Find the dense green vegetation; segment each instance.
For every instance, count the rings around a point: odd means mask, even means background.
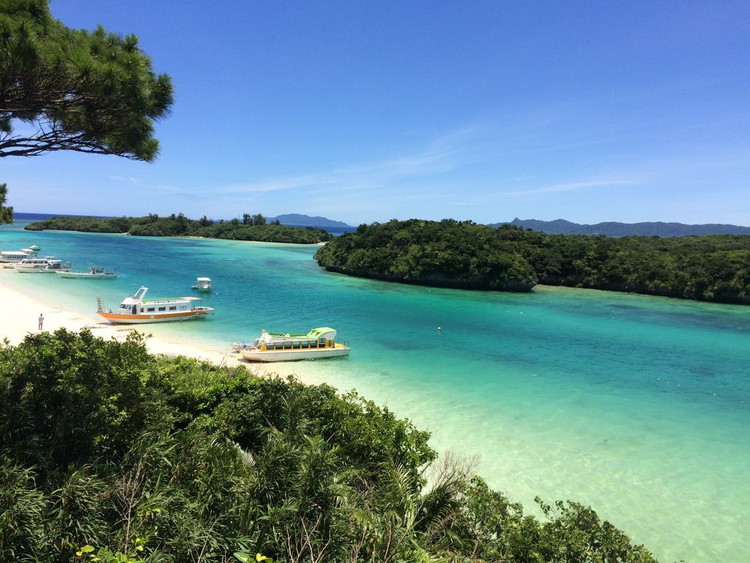
[[[104,233],[124,233],[141,236],[186,236],[251,241],[311,244],[329,240],[333,237],[325,230],[309,227],[295,227],[279,225],[277,221],[269,224],[263,216],[245,214],[242,219],[215,222],[205,217],[198,220],[187,219],[183,214],[160,217],[154,213],[145,217],[137,218],[122,217],[110,218],[80,217],[57,217],[28,224],[24,229],[37,231],[46,230],[63,230]]]
[[[408,221],[391,221],[385,224],[361,225],[355,232],[342,235],[320,249],[315,256],[319,264],[329,270],[353,275],[406,283],[462,288],[495,290],[530,291],[536,282],[533,269],[518,251],[516,242],[500,235],[496,229],[467,222],[444,220],[440,222],[412,220]]]
[[[19,346],[0,345],[0,561],[219,562],[256,559],[256,553],[277,561],[386,562],[448,561],[565,562],[597,561],[652,562],[652,556],[588,507],[570,501],[541,506],[546,517],[532,518],[456,460],[437,462],[426,433],[354,393],[339,395],[329,386],[305,386],[292,379],[257,378],[243,368],[223,368],[184,358],[150,356],[136,332],[124,342],[101,340],[85,330],[77,334],[63,330],[27,336]]]
[[[574,235],[552,235],[505,225],[497,229],[468,222],[408,220],[361,226],[355,231],[336,238],[315,253],[319,264],[329,270],[359,276],[409,283],[477,289],[528,290],[536,283],[620,291],[729,303],[750,303],[750,236],[736,235],[695,236],[678,238],[636,237],[611,238],[602,236]]]

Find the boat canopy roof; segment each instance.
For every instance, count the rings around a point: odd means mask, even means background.
[[[328,327],[319,327],[313,329],[309,331],[307,336],[313,338],[320,338],[325,337],[330,338],[334,338],[336,334],[336,330],[332,328]]]
[[[148,287],[141,286],[133,296],[128,296],[122,301],[121,305],[124,305],[138,303],[153,303],[181,301],[191,301],[200,300],[200,298],[192,296],[183,297],[163,298],[145,299],[145,296],[148,291]]]
[[[276,333],[268,332],[264,330],[260,339],[267,342],[275,341],[296,340],[318,340],[322,338],[329,339],[335,339],[337,331],[335,329],[328,327],[319,327],[311,330],[307,334],[281,333]]]

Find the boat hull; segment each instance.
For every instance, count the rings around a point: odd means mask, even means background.
[[[16,268],[17,273],[30,273],[49,274],[53,274],[63,272],[63,270],[52,269],[46,268]]]
[[[350,348],[341,344],[337,344],[332,348],[300,349],[268,350],[263,351],[250,349],[239,352],[243,359],[250,362],[279,362],[309,360],[327,358],[349,356]]]
[[[196,319],[202,318],[208,316],[212,310],[211,308],[199,309],[197,308],[191,311],[170,313],[154,313],[130,315],[115,313],[110,313],[101,311],[96,313],[113,324],[146,324],[164,322],[172,322]]]
[[[92,274],[79,272],[75,272],[57,271],[56,274],[63,278],[72,279],[115,279],[119,276],[113,273],[99,274]]]

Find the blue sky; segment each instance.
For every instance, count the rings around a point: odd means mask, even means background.
[[[521,219],[565,219],[579,223],[661,221],[750,225],[750,8],[748,1],[409,1],[359,1],[51,0],[51,13],[69,27],[92,29],[99,23],[112,33],[137,34],[156,71],[173,77],[176,101],[170,116],[156,124],[162,152],[153,164],[109,156],[56,153],[33,158],[5,158],[0,169],[15,211],[138,216],[154,213],[230,219],[244,213],[321,215],[354,225],[397,218],[470,219],[483,224]]]

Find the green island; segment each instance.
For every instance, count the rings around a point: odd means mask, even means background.
[[[56,217],[31,223],[24,228],[32,231],[55,230],[104,233],[117,233],[138,236],[179,236],[264,242],[273,242],[303,244],[314,244],[330,240],[334,237],[326,231],[318,228],[285,226],[273,221],[269,223],[261,214],[246,214],[240,219],[223,220],[215,221],[206,217],[197,220],[189,219],[182,214],[161,217],[155,214],[150,214],[145,217],[136,218],[128,217],[103,218],[71,216]]]
[[[140,333],[130,333],[125,341],[103,340],[85,329],[78,333],[63,330],[28,335],[18,346],[0,342],[0,561],[144,562],[149,561],[334,561],[422,562],[435,561],[578,562],[585,561],[654,562],[652,554],[589,508],[573,501],[546,503],[538,499],[540,516],[533,516],[474,474],[470,463],[447,456],[440,460],[428,442],[430,435],[353,392],[339,394],[329,385],[307,386],[292,378],[258,377],[243,368],[222,367],[187,358],[149,355]]]
[[[631,236],[619,238],[589,235],[552,235],[508,225],[497,228],[456,220],[429,221],[413,219],[359,226],[356,231],[336,237],[318,250],[314,258],[327,270],[355,276],[413,284],[468,289],[519,291],[531,291],[535,284],[574,287],[636,293],[732,304],[750,304],[750,235],[710,235],[667,238]]]

